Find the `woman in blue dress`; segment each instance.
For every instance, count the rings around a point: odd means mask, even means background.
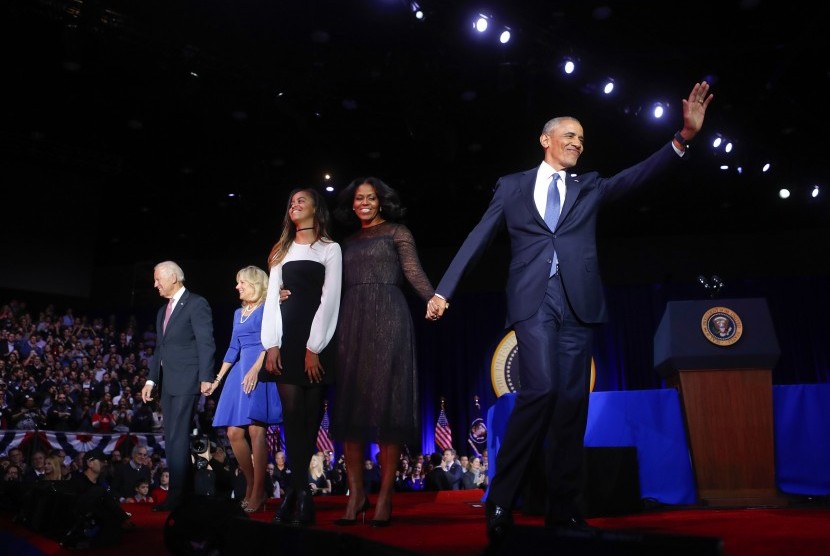
[[[246,494],[241,504],[246,512],[253,512],[263,507],[268,497],[265,488],[265,478],[267,462],[266,426],[282,423],[282,408],[275,382],[259,382],[259,374],[265,358],[265,350],[261,341],[263,307],[268,285],[268,275],[261,269],[255,266],[247,266],[236,274],[236,286],[242,305],[234,314],[232,337],[216,380],[212,386],[208,396],[221,384],[223,378],[228,376],[220,396],[213,423],[213,427],[227,427],[227,434],[239,466],[246,480]],[[250,446],[246,438],[246,431],[250,439]]]

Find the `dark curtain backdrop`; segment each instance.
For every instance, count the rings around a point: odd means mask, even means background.
[[[474,396],[479,396],[482,416],[495,401],[490,368],[495,349],[506,333],[504,329],[505,300],[502,292],[458,294],[442,321],[435,323],[424,320],[425,304],[418,299],[410,299],[417,335],[421,389],[423,445],[412,450],[434,451],[434,429],[443,396],[456,450],[466,454],[470,423],[480,414],[475,409]],[[727,283],[720,293],[719,298],[766,298],[778,338],[781,354],[773,372],[774,384],[801,384],[830,382],[830,276],[749,280],[741,283]],[[664,382],[654,369],[653,352],[653,337],[668,302],[689,299],[704,299],[708,296],[701,285],[657,284],[653,285],[611,286],[606,289],[611,321],[597,329],[594,356],[596,367],[596,391],[639,390],[665,387]]]

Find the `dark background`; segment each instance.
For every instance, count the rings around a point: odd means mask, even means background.
[[[659,386],[650,364],[649,342],[667,301],[705,295],[696,276],[718,274],[726,284],[723,295],[773,297],[779,327],[827,305],[829,227],[827,190],[814,199],[807,194],[816,185],[827,188],[828,119],[825,100],[830,78],[826,10],[761,0],[677,3],[652,0],[487,2],[424,0],[425,21],[417,21],[403,1],[292,2],[4,0],[0,6],[0,39],[5,60],[0,145],[5,252],[0,263],[0,289],[29,297],[61,300],[76,307],[152,316],[161,302],[152,287],[152,265],[171,258],[183,265],[191,288],[207,296],[214,307],[220,351],[229,332],[235,271],[246,264],[262,265],[281,225],[288,191],[297,186],[334,186],[334,194],[356,176],[377,175],[401,192],[428,276],[437,284],[453,253],[483,212],[499,175],[536,166],[542,157],[537,137],[545,120],[558,115],[576,116],[584,126],[587,144],[576,170],[612,174],[658,149],[681,125],[680,101],[698,80],[710,80],[715,97],[684,171],[606,209],[600,221],[599,246],[614,320],[599,372],[608,389]],[[508,247],[502,236],[463,284],[442,333],[420,329],[426,369],[445,378],[427,380],[425,398],[489,396],[488,360],[501,335],[503,281]],[[801,337],[785,354],[788,370],[779,382],[826,380],[827,356]],[[495,27],[510,26],[514,40],[499,46],[493,33],[473,35],[471,18],[480,11],[493,15]],[[452,365],[458,379],[449,379],[444,342],[465,346]],[[647,114],[655,99],[668,103],[664,121],[653,122]],[[598,94],[599,79],[613,76],[618,87],[609,98]],[[578,60],[579,71],[565,78],[559,70],[564,55]],[[718,133],[734,143],[731,155],[709,145]],[[794,191],[786,202],[776,198],[781,185]],[[635,340],[630,328],[643,329],[643,338]],[[417,322],[422,303],[412,302]]]

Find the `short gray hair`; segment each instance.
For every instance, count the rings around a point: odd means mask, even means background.
[[[164,261],[157,264],[154,268],[154,270],[158,270],[165,274],[170,274],[174,275],[179,282],[184,282],[185,280],[184,272],[178,264],[172,261]]]

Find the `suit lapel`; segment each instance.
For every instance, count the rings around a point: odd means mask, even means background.
[[[534,199],[534,192],[538,167],[524,173],[519,182],[520,195],[524,202],[527,210],[533,217],[537,224],[546,230],[548,229],[543,217],[540,215]]]
[[[574,205],[581,191],[582,186],[579,179],[580,178],[568,176],[566,172],[566,177],[565,181],[566,189],[565,201],[560,213],[557,229],[560,223],[561,224]]]
[[[164,332],[165,336],[167,331],[171,328],[178,319],[179,315],[181,314],[189,296],[189,293],[186,289],[182,296],[176,304],[172,313],[170,316],[170,319]]]

